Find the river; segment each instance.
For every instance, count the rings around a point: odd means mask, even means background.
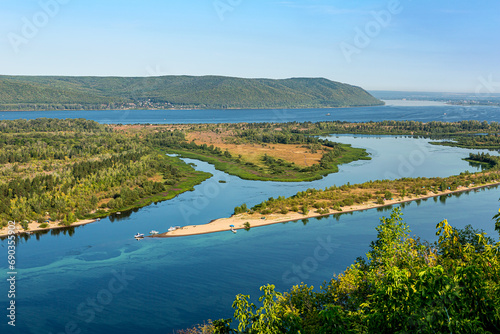
[[[289,196],[308,188],[321,188],[384,178],[445,176],[478,169],[461,160],[474,150],[429,145],[428,139],[417,139],[400,136],[375,136],[331,135],[330,139],[367,149],[373,160],[355,162],[341,166],[339,172],[313,182],[283,183],[243,180],[216,170],[207,163],[186,159],[195,164],[197,169],[212,172],[213,177],[176,198],[76,228],[39,234],[19,240],[16,250],[18,273],[16,282],[17,332],[22,333],[109,333],[169,333],[207,320],[232,316],[231,304],[236,294],[241,293],[257,297],[261,285],[272,283],[282,292],[294,284],[302,282],[318,287],[325,280],[342,271],[358,257],[365,254],[376,235],[375,229],[381,216],[389,215],[389,211],[371,210],[321,219],[313,219],[261,227],[233,234],[228,232],[178,238],[134,240],[132,236],[137,232],[146,233],[153,229],[164,231],[173,225],[204,224],[215,218],[229,216],[235,207],[243,203],[252,206],[270,197]],[[484,120],[497,120],[499,108],[442,106],[409,106],[337,109],[329,111],[334,116],[326,116],[324,110],[276,112],[290,118],[275,120],[273,113],[259,111],[255,117],[250,117],[241,111],[194,111],[162,121],[174,123],[311,120],[341,119],[346,120],[414,119],[426,121],[449,117]],[[413,233],[431,241],[435,241],[435,224],[446,218],[454,227],[463,227],[470,223],[485,230],[490,236],[497,236],[491,218],[498,210],[498,190],[493,188],[453,196],[430,199],[405,205],[402,212]],[[92,116],[103,123],[163,123],[159,118],[173,111],[79,112],[80,117]],[[55,112],[6,114],[13,118],[56,117]],[[5,258],[0,263],[0,271],[7,273],[7,240],[0,242]],[[8,287],[3,279],[0,283],[0,290],[5,297]],[[9,333],[5,318],[0,327],[2,333]],[[317,258],[315,250],[320,247],[325,255]]]

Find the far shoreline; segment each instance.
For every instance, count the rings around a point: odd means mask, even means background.
[[[98,111],[145,111],[143,110],[152,111],[192,111],[215,110],[284,110],[300,110],[319,109],[323,110],[330,109],[361,108],[366,107],[376,107],[387,106],[384,100],[380,100],[385,103],[379,104],[363,105],[343,106],[333,107],[333,106],[301,107],[283,107],[255,108],[247,107],[249,108],[237,107],[232,108],[230,107],[221,109],[213,108],[195,108],[191,107],[187,108],[124,108],[102,109],[76,109],[44,110],[0,110],[0,112],[59,112],[57,111],[66,112],[75,112]]]

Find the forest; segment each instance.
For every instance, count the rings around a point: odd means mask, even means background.
[[[79,219],[103,217],[117,211],[144,206],[156,201],[171,198],[178,194],[191,188],[211,175],[207,173],[198,172],[178,159],[170,157],[134,138],[115,133],[111,127],[82,119],[68,120],[46,119],[32,120],[0,121],[1,132],[0,137],[0,217],[4,227],[10,219],[19,222],[26,228],[29,222],[36,221],[43,227],[47,221],[56,221],[67,226]]]
[[[216,76],[199,76],[123,77],[74,77],[42,76],[0,76],[0,110],[18,111],[45,110],[81,110],[136,109],[170,109],[174,108],[221,109],[242,108],[251,109],[274,108],[317,108],[383,105],[384,103],[359,87],[332,81],[322,78],[295,78],[278,80],[268,79],[250,79]]]

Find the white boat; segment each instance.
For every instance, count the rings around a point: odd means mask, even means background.
[[[234,233],[237,233],[237,229],[236,231],[235,229],[231,227],[231,231]]]
[[[151,235],[155,235],[159,234],[159,232],[155,230],[151,230],[150,233]]]
[[[134,237],[134,238],[139,239],[140,239],[144,238],[144,234],[140,233],[137,233]]]
[[[174,231],[181,228],[180,226],[174,226],[176,227],[171,227],[167,230],[170,232]]]

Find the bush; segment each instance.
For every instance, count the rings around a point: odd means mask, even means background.
[[[410,237],[410,229],[402,220],[400,209],[394,209],[389,218],[384,217],[376,228],[378,234],[365,258],[359,258],[342,273],[324,284],[320,292],[304,284],[293,286],[290,291],[283,293],[277,292],[274,285],[261,286],[262,294],[257,305],[252,303],[248,295],[238,294],[233,304],[234,318],[221,320],[223,326],[216,333],[413,333],[497,333],[500,326],[498,292],[500,288],[500,263],[498,257],[500,243],[493,244],[494,240],[487,239],[482,231],[474,230],[471,226],[462,231],[452,228],[446,220],[436,225],[438,240],[434,245]],[[232,322],[239,331],[233,331],[230,326]],[[493,218],[500,220],[500,213]]]
[[[393,198],[393,194],[389,191],[385,191],[385,199],[388,200],[392,199]]]
[[[241,214],[239,213],[244,213],[248,211],[247,205],[245,203],[238,207],[235,207],[234,211],[234,215]]]

